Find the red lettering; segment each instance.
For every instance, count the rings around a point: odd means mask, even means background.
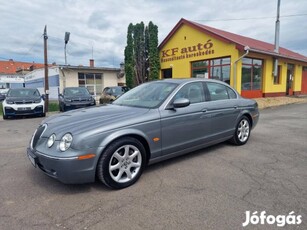
[[[172,51],[172,56],[176,54],[178,52],[178,48],[173,48]]]
[[[171,56],[167,53],[171,50],[162,50],[162,57],[168,57]]]

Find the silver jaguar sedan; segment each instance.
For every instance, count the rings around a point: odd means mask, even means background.
[[[81,183],[94,182],[96,178],[109,187],[119,189],[127,187],[135,183],[140,177],[144,169],[147,165],[194,151],[215,144],[228,140],[236,145],[243,145],[247,143],[252,130],[256,125],[259,118],[258,105],[254,100],[242,98],[238,93],[227,84],[219,81],[204,79],[170,79],[145,83],[127,92],[110,104],[103,106],[76,110],[51,116],[43,121],[32,136],[27,154],[32,164],[40,169],[46,174],[64,183]]]

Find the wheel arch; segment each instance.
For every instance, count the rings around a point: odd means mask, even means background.
[[[240,120],[243,116],[247,117],[250,123],[250,126],[253,127],[253,120],[251,114],[246,111],[244,112],[243,112],[239,118]]]
[[[135,131],[128,131],[116,133],[111,135],[104,139],[101,145],[101,146],[105,146],[104,147],[99,157],[103,154],[104,150],[115,141],[119,139],[127,137],[131,137],[136,139],[141,142],[141,143],[144,147],[146,152],[146,165],[148,164],[151,154],[151,152],[148,140],[145,136],[144,134],[137,130],[133,130]]]

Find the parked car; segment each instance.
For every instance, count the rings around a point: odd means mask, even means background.
[[[59,107],[60,111],[64,112],[69,110],[87,107],[96,105],[96,101],[85,87],[68,87],[63,90],[63,94],[59,94]]]
[[[21,88],[17,89],[10,89],[7,94],[2,104],[3,108],[3,119],[7,119],[9,117],[21,116],[30,115],[45,116],[44,99],[43,101],[42,97],[37,89],[31,88]]]
[[[2,89],[1,87],[0,92],[0,102],[2,102],[4,100],[9,89]]]
[[[129,88],[126,86],[115,86],[113,87],[105,87],[103,90],[102,94],[100,98],[100,104],[108,103],[112,102],[117,98],[128,91],[129,91]]]
[[[236,145],[245,145],[249,139],[252,129],[256,126],[259,116],[257,101],[242,98],[238,93],[227,84],[219,81],[204,79],[169,79],[145,83],[127,92],[110,104],[90,109],[78,110],[52,116],[44,120],[39,126],[33,135],[27,151],[28,156],[33,165],[39,168],[48,175],[64,183],[81,183],[92,182],[97,178],[106,185],[112,188],[120,189],[131,185],[139,179],[146,165],[184,154],[221,142],[229,140]]]

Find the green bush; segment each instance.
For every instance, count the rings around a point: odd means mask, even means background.
[[[58,102],[49,102],[48,108],[48,112],[52,112],[59,111],[59,106]]]

